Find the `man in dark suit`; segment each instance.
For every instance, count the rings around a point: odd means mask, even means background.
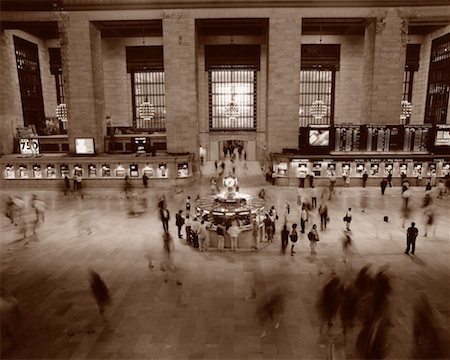
[[[409,255],[410,247],[411,249],[411,254],[414,255],[415,251],[415,245],[416,239],[418,235],[418,230],[415,226],[415,224],[416,223],[412,222],[410,227],[407,230],[407,247],[405,251],[405,254]]]
[[[176,214],[176,225],[178,229],[178,235],[179,239],[181,239],[183,238],[181,233],[181,229],[185,222],[184,218],[182,216],[182,210],[178,210],[180,211]]]
[[[170,213],[166,207],[164,207],[160,209],[160,216],[163,226],[164,232],[168,232],[169,228]]]

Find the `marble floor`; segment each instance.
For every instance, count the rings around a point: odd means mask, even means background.
[[[388,188],[383,197],[378,188],[338,188],[336,198],[329,202],[330,222],[326,231],[321,232],[316,256],[310,255],[308,241],[302,236],[297,244],[295,256],[281,255],[279,232],[274,243],[256,252],[243,251],[220,253],[216,251],[199,252],[176,238],[174,219],[170,224],[170,231],[175,237],[175,262],[182,285],[177,285],[173,276],[164,282],[167,273],[160,270],[162,258],[162,227],[156,212],[156,199],[165,192],[172,217],[183,206],[186,196],[206,195],[208,188],[205,180],[183,189],[159,189],[137,190],[148,199],[149,211],[139,217],[128,217],[127,201],[117,189],[86,189],[84,199],[52,190],[0,190],[3,202],[9,194],[20,195],[29,200],[34,193],[47,203],[45,221],[35,235],[24,239],[21,227],[13,225],[1,212],[1,286],[17,299],[22,316],[12,326],[14,341],[2,334],[2,358],[7,359],[328,359],[332,358],[356,359],[354,349],[357,327],[343,344],[339,322],[324,336],[319,336],[320,323],[314,306],[320,290],[334,272],[348,282],[363,265],[370,263],[374,271],[386,265],[392,280],[391,310],[392,318],[387,345],[388,359],[409,359],[413,348],[412,315],[414,302],[421,290],[426,292],[433,306],[442,336],[447,340],[450,316],[449,267],[449,215],[450,203],[447,199],[434,199],[436,222],[424,238],[424,215],[420,205],[425,189],[413,188],[409,206],[415,209],[410,216],[419,226],[415,257],[404,255],[406,228],[402,228],[400,188]],[[265,338],[260,338],[261,328],[255,315],[257,305],[268,291],[281,285],[287,293],[286,307],[278,330],[268,329]],[[282,215],[286,199],[292,207],[287,222],[299,222],[295,188],[273,187],[255,179],[242,182],[241,191],[256,194],[265,185],[267,206],[274,205]],[[109,287],[113,300],[106,312],[107,321],[103,322],[90,292],[88,269],[97,271]],[[344,227],[342,219],[348,206],[353,207],[352,236],[356,246],[349,265],[343,264],[341,245]],[[367,209],[362,213],[361,198],[367,199]],[[310,224],[317,221],[317,212],[312,212]],[[389,222],[382,221],[385,215],[389,215]],[[154,267],[148,268],[150,258]],[[277,231],[281,229],[281,215]],[[303,196],[309,196],[306,188]]]

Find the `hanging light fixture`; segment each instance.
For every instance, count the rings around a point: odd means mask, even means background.
[[[68,117],[67,106],[65,103],[60,103],[56,108],[56,116],[59,121],[66,122],[68,121]]]
[[[141,118],[144,120],[152,120],[154,117],[155,113],[155,109],[153,105],[153,104],[150,103],[146,97],[145,100],[145,101],[141,103],[138,110],[140,118]]]
[[[408,117],[409,118],[411,115],[412,109],[412,105],[409,101],[405,100],[404,99],[401,103],[401,108],[400,119],[402,124],[405,124]]]
[[[319,95],[317,99],[311,104],[310,109],[310,113],[314,118],[314,119],[319,121],[324,117],[327,115],[327,106],[324,101],[319,98]],[[319,58],[318,71],[320,72],[322,65],[320,60],[321,56],[322,33],[322,24],[320,27],[319,48]]]

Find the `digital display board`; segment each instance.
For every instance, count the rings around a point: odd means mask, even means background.
[[[76,138],[75,141],[75,151],[77,155],[94,155],[95,153],[94,140],[93,138]]]
[[[329,130],[314,129],[310,129],[309,132],[309,145],[314,146],[328,146],[329,144]]]
[[[437,130],[436,133],[435,142],[435,146],[450,146],[450,129],[446,130]]]
[[[20,139],[19,140],[19,146],[20,154],[25,155],[36,155],[40,153],[39,140],[36,138],[22,138]]]

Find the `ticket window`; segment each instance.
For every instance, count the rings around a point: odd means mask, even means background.
[[[350,164],[348,163],[344,163],[342,166],[342,176],[350,176]]]
[[[15,177],[15,169],[13,165],[7,165],[5,169],[4,177],[7,179],[14,179]]]
[[[154,171],[152,167],[148,165],[147,165],[143,168],[143,172],[147,177],[151,178],[149,177],[154,177]]]
[[[92,164],[89,164],[88,167],[88,177],[95,177],[97,176],[97,172],[96,165]]]
[[[385,166],[385,176],[387,176],[389,174],[393,175],[393,163],[386,163]]]
[[[36,164],[33,167],[33,177],[36,178],[42,178],[42,173],[41,166]]]
[[[327,167],[327,175],[330,176],[335,175],[336,173],[336,166],[333,162],[332,164],[328,164]]]
[[[356,166],[356,175],[360,177],[364,174],[365,169],[365,165],[362,163],[358,163]]]
[[[74,176],[78,176],[83,177],[83,172],[82,165],[78,164],[74,166],[74,170],[73,172]]]
[[[288,167],[287,163],[283,162],[279,162],[276,168],[276,172],[277,176],[287,176]]]
[[[379,164],[375,163],[376,164],[371,164],[371,176],[380,176],[380,168]]]
[[[315,177],[321,176],[322,164],[318,162],[314,162],[316,163],[313,163],[313,166],[312,171]]]
[[[104,177],[111,177],[111,168],[109,164],[103,164],[101,170],[101,176]]]
[[[158,169],[158,173],[159,177],[167,178],[168,174],[167,164],[160,163]]]
[[[431,176],[431,174],[436,173],[436,164],[432,163],[430,165],[429,163],[428,170],[428,174],[426,175]]]
[[[54,165],[47,165],[46,170],[46,177],[49,178],[56,178],[56,170]]]
[[[399,168],[399,173],[401,177],[402,174],[407,175],[407,163],[400,163]]]
[[[6,165],[5,169],[5,173],[4,175],[5,179],[15,179],[16,177],[15,168],[14,170],[14,165]]]
[[[124,167],[123,166],[119,164],[116,168],[115,171],[115,176],[118,177],[125,177],[126,175],[126,171]]]
[[[61,178],[62,176],[63,178],[67,176],[68,178],[69,176],[69,169],[68,165],[64,164],[61,164],[60,167]]]
[[[24,178],[29,178],[29,174],[27,165],[20,165],[19,168],[19,178],[23,179]]]
[[[178,166],[178,177],[186,177],[190,174],[189,173],[188,163],[180,163],[176,166]]]
[[[413,172],[413,177],[417,177],[422,176],[422,164],[420,163],[414,163]]]
[[[297,177],[302,178],[306,178],[306,177],[308,174],[308,169],[307,164],[303,164],[301,162],[298,166],[297,173]]]
[[[450,163],[446,163],[444,162],[442,166],[442,176],[446,176],[450,175]]]
[[[129,169],[130,177],[139,177],[139,172],[138,165],[136,164],[130,164]]]

